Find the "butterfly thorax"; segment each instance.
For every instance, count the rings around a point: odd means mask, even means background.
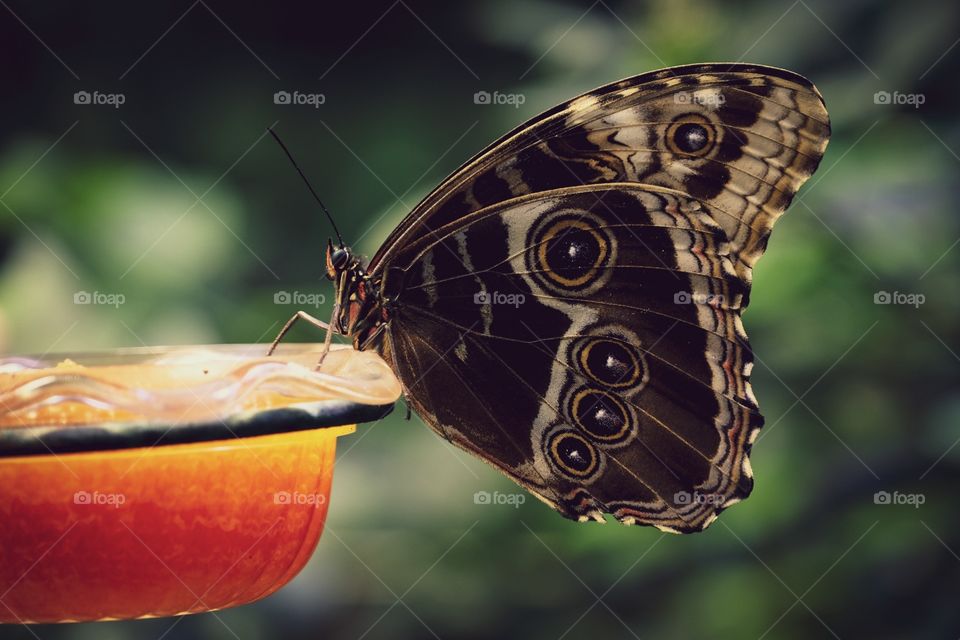
[[[327,275],[335,284],[336,311],[333,320],[333,327],[336,332],[351,339],[356,349],[363,350],[376,345],[382,336],[389,317],[387,308],[381,302],[379,279],[368,274],[362,260],[351,253],[348,247],[333,248],[332,244],[328,244],[327,257]]]

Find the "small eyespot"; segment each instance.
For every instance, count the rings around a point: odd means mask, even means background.
[[[613,394],[605,391],[587,388],[581,390],[574,395],[571,403],[570,413],[573,421],[593,439],[603,443],[618,443],[625,439],[631,432],[633,426],[631,416],[623,402]]]
[[[578,478],[586,478],[592,475],[597,471],[599,464],[599,453],[587,440],[578,434],[571,431],[559,431],[549,438],[547,450],[551,460],[560,470],[568,475]]]
[[[645,373],[644,366],[641,358],[632,347],[621,341],[603,338],[592,338],[581,344],[578,350],[577,357],[581,370],[595,381],[606,386],[616,388],[623,388],[633,386]]]
[[[712,124],[701,116],[690,114],[670,124],[666,132],[666,145],[671,152],[684,156],[702,157],[709,153],[714,147],[717,140],[716,130]]]

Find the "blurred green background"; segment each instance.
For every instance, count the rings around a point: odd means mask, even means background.
[[[673,64],[742,60],[790,68],[811,78],[825,95],[835,132],[822,166],[778,227],[758,268],[746,324],[757,358],[753,385],[768,421],[754,450],[755,492],[701,535],[677,537],[646,528],[572,524],[530,498],[519,506],[474,503],[478,490],[519,496],[518,489],[486,465],[453,449],[403,411],[342,441],[327,531],[306,570],[281,592],[248,607],[179,619],[0,628],[1,638],[490,638],[958,638],[960,361],[957,75],[960,70],[960,5],[939,2],[711,1],[375,3],[237,5],[218,1],[163,3],[34,3],[6,0],[0,5],[0,40],[5,51],[0,150],[0,349],[16,353],[187,343],[268,341],[295,307],[273,302],[276,292],[331,293],[322,275],[322,251],[331,229],[264,128],[274,123],[358,250],[370,256],[392,227],[435,183],[496,136],[557,102],[608,81]],[[474,92],[522,93],[522,106],[474,104]],[[80,291],[124,295],[122,306],[73,303]],[[874,304],[877,292],[923,295],[923,304]],[[323,104],[275,104],[277,91],[323,96]],[[123,105],[74,103],[79,90],[95,101],[122,94]],[[305,327],[293,339],[315,341],[319,334]],[[327,305],[307,310],[326,318]]]

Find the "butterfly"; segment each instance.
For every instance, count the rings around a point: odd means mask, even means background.
[[[748,496],[754,486],[749,454],[763,422],[750,382],[753,357],[740,316],[749,300],[753,266],[765,250],[773,225],[820,163],[831,131],[821,93],[806,79],[786,70],[749,64],[700,64],[663,69],[611,83],[562,103],[509,132],[456,170],[411,211],[367,264],[342,243],[326,245],[326,276],[336,284],[334,315],[329,326],[301,312],[288,323],[281,335],[301,316],[346,337],[360,350],[375,349],[395,371],[409,406],[440,436],[491,464],[568,519],[604,522],[608,513],[623,524],[651,525],[667,532],[686,533],[706,529],[722,510]]]

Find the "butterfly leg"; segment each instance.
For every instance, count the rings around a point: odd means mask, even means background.
[[[286,322],[286,323],[273,341],[266,355],[268,356],[272,355],[285,335],[290,331],[294,324],[299,320],[304,320],[313,325],[323,330],[327,331],[327,338],[330,338],[332,331],[331,325],[318,319],[303,311],[299,311]]]
[[[331,324],[326,325],[326,334],[324,342],[324,346],[314,370],[319,370],[326,357],[330,350],[332,342],[333,330],[332,323],[334,319],[338,317],[340,310],[339,300],[334,302],[331,318]]]

